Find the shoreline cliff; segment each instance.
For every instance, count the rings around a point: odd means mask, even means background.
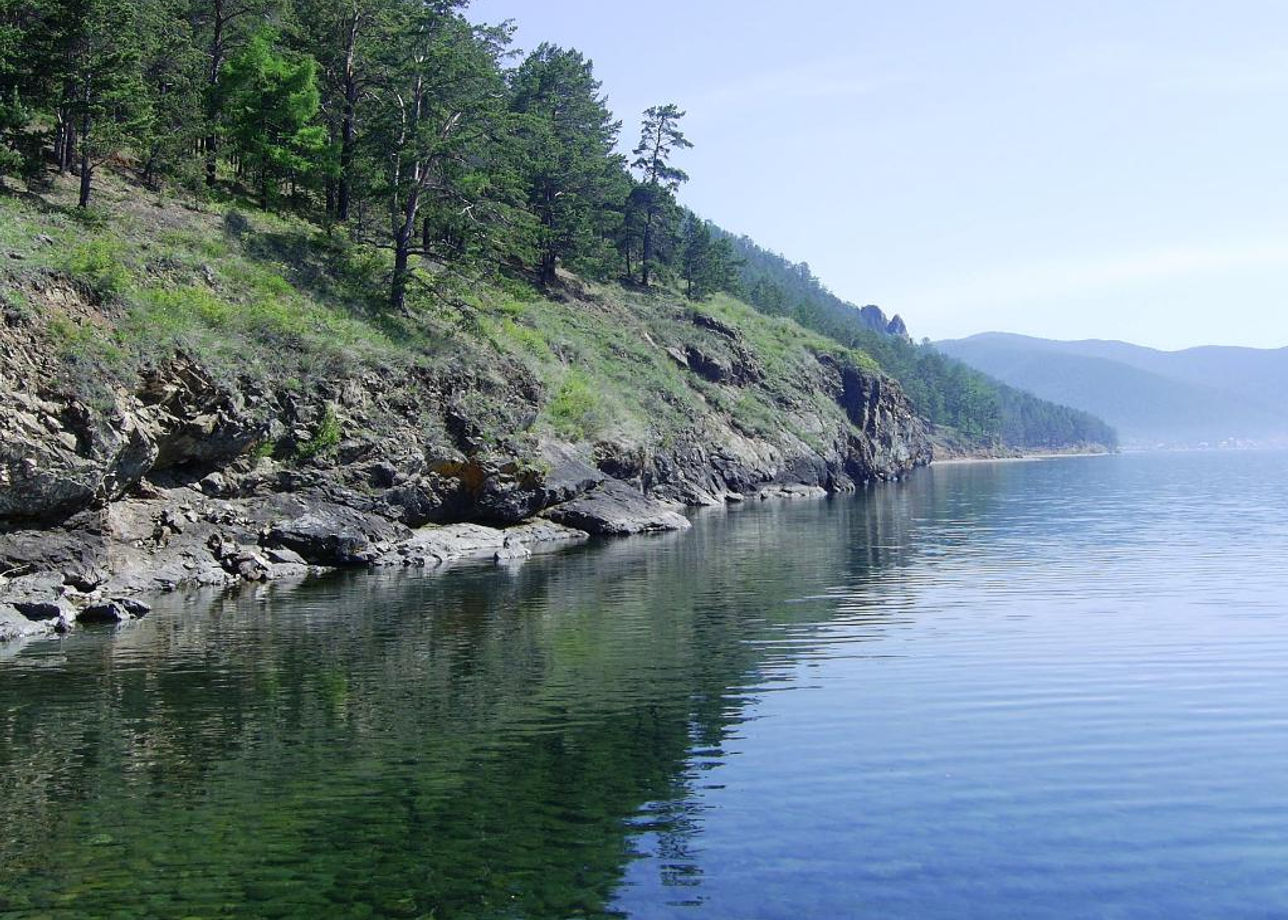
[[[362,360],[294,380],[262,359],[235,372],[182,348],[156,349],[137,363],[87,382],[59,338],[106,340],[127,320],[119,304],[67,273],[43,270],[9,271],[6,287],[21,292],[25,310],[8,310],[0,327],[0,399],[10,408],[0,423],[0,638],[70,629],[76,621],[126,620],[144,613],[148,594],[189,586],[227,586],[356,567],[435,566],[464,555],[523,556],[539,545],[689,527],[682,510],[778,494],[850,492],[866,482],[896,479],[931,460],[931,438],[897,384],[850,352],[803,337],[767,337],[760,319],[729,304],[703,308],[658,294],[614,300],[568,285],[556,309],[604,332],[624,327],[634,342],[628,351],[610,335],[593,348],[563,342],[571,368],[662,381],[662,404],[651,403],[646,385],[620,421],[548,424],[542,421],[565,410],[569,389],[515,356],[458,347],[453,359],[394,364]]]

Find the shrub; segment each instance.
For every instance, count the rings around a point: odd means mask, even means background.
[[[104,297],[120,294],[129,286],[131,274],[121,257],[122,249],[120,243],[105,239],[93,239],[76,246],[67,256],[65,267],[68,272],[91,286],[97,294]]]

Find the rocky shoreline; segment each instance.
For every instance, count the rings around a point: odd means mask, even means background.
[[[897,384],[840,353],[799,352],[797,363],[772,376],[738,328],[682,311],[664,329],[687,348],[684,373],[694,381],[682,424],[662,436],[560,440],[532,423],[552,396],[520,365],[501,356],[444,366],[404,367],[361,365],[303,382],[277,378],[270,372],[222,379],[192,354],[172,353],[96,391],[75,379],[76,364],[49,341],[54,320],[104,336],[112,329],[112,307],[63,277],[44,275],[22,282],[39,311],[6,315],[0,333],[0,541],[0,640],[69,629],[77,622],[129,620],[146,613],[148,596],[188,586],[231,586],[354,568],[400,566],[432,568],[466,556],[521,558],[542,547],[583,542],[588,538],[685,529],[684,509],[774,496],[851,492],[866,482],[896,479],[932,459],[928,433]],[[749,428],[726,408],[751,392],[774,403],[774,424]],[[658,340],[659,361],[672,361],[668,343]]]
[[[389,522],[357,515],[342,506],[302,502],[305,512],[297,517],[274,517],[289,507],[280,500],[251,506],[244,502],[216,500],[190,489],[174,489],[156,497],[119,501],[110,511],[110,535],[100,534],[111,546],[117,567],[100,581],[81,568],[0,574],[0,642],[69,632],[79,624],[125,623],[150,613],[150,599],[181,588],[235,588],[242,585],[320,577],[342,570],[404,568],[435,570],[463,560],[483,560],[506,564],[584,544],[595,535],[620,536],[689,529],[690,521],[676,507],[652,500],[615,481],[553,511],[554,516],[580,521],[590,529],[584,530],[541,517],[503,528],[471,523],[431,525],[413,530],[391,527]],[[799,484],[775,484],[745,496],[729,497],[730,502],[826,497],[827,489]],[[42,531],[24,535],[44,545],[85,539],[65,533]]]

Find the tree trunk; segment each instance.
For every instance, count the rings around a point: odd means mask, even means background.
[[[150,189],[157,189],[156,179],[157,165],[159,157],[159,149],[154,145],[150,150],[142,172],[142,180],[145,186]]]
[[[647,215],[644,227],[641,266],[641,282],[644,287],[649,287],[649,269],[652,256],[653,238],[653,224],[654,216],[651,212]]]
[[[62,146],[57,152],[59,173],[64,175],[75,171],[76,167],[77,133],[71,114],[67,113],[62,116],[64,120],[62,142]]]
[[[82,117],[80,144],[80,185],[78,203],[80,209],[88,209],[91,193],[92,175],[93,167],[89,153],[89,142],[91,137],[92,119],[90,111],[90,105],[92,98],[92,87],[88,78],[85,83],[82,102],[84,106]]]
[[[57,115],[57,120],[54,144],[54,154],[58,171],[61,175],[66,172],[66,144],[67,126],[65,117],[61,111]]]
[[[406,234],[400,232],[395,239],[395,260],[392,279],[390,307],[394,312],[403,312],[405,308],[406,285],[408,273],[409,253],[409,241]]]
[[[346,49],[346,64],[344,90],[344,104],[341,131],[340,172],[336,211],[336,220],[343,222],[349,220],[352,191],[352,176],[355,151],[355,112],[359,89],[355,69],[356,44],[358,32],[358,16],[355,11],[350,27]]]
[[[395,259],[391,289],[390,306],[393,311],[401,312],[405,311],[406,288],[409,272],[409,264],[411,244],[415,234],[419,199],[419,188],[413,188],[409,193],[403,211],[401,223],[395,234]]]
[[[216,97],[216,89],[221,69],[224,46],[224,31],[226,23],[223,0],[214,0],[214,17],[212,23],[212,37],[209,54],[210,60],[207,89],[208,93],[206,111],[208,133],[205,138],[205,158],[206,183],[208,187],[213,187],[217,180],[217,159],[219,143],[216,127],[219,112]]]

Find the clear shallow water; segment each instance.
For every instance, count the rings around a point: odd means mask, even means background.
[[[518,917],[765,918],[838,917],[1271,917],[1288,913],[1288,453],[1149,455],[939,468],[847,500],[778,504],[702,515],[689,535],[612,542],[506,569],[462,567],[444,576],[358,576],[229,597],[175,599],[132,628],[31,644],[0,659],[0,917]]]

